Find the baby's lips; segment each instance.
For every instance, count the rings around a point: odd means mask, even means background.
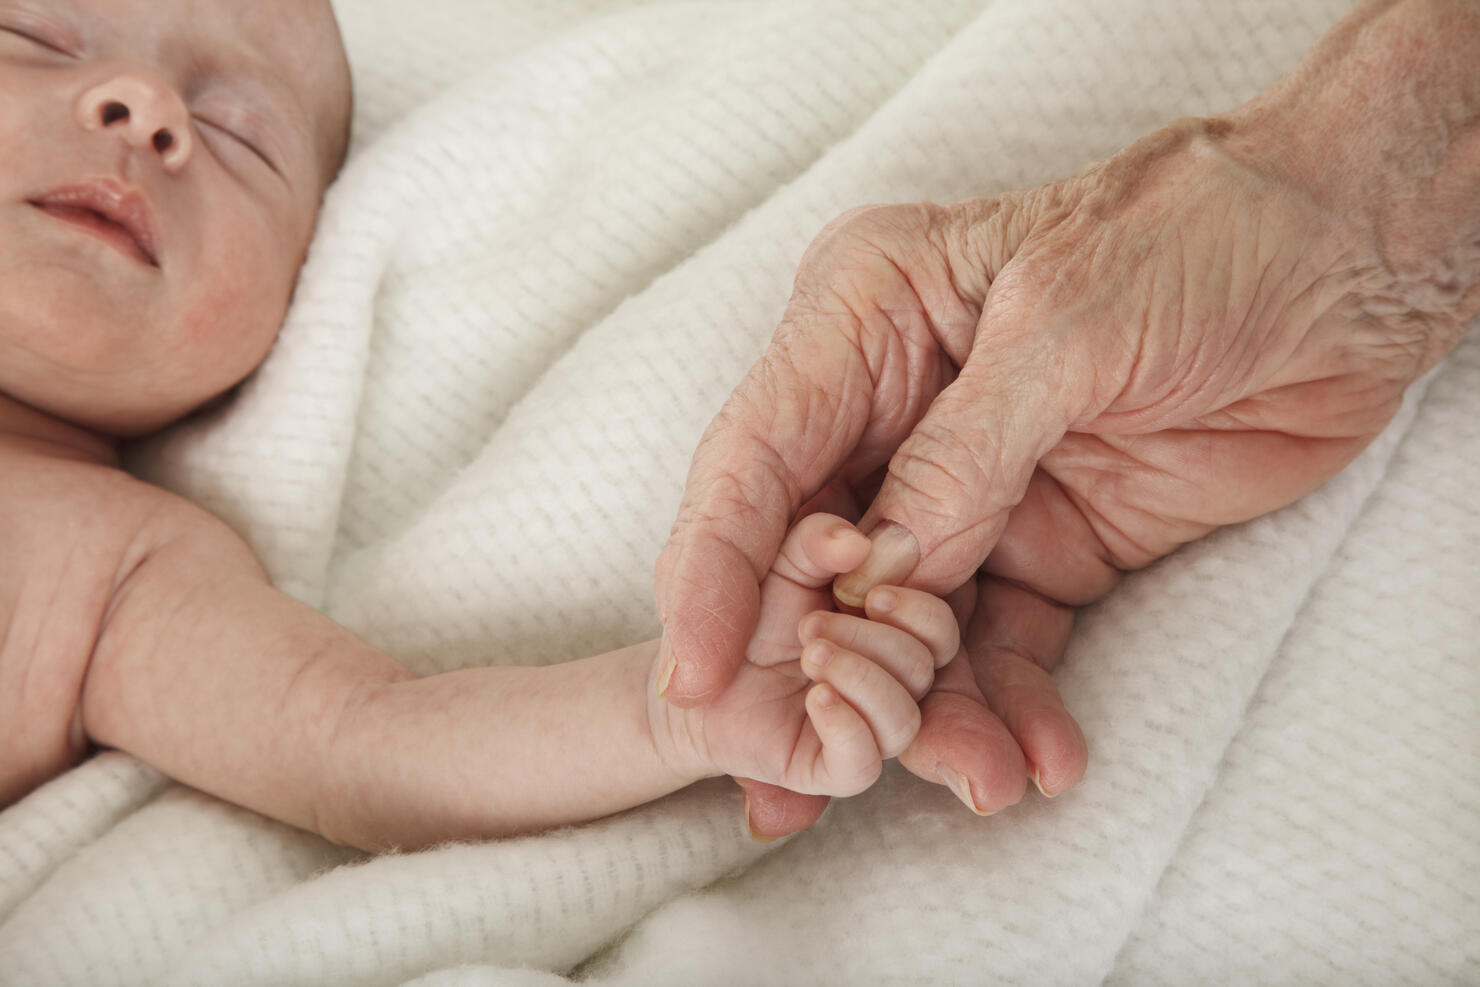
[[[843,607],[861,608],[869,590],[880,584],[899,585],[914,570],[919,560],[919,546],[915,537],[906,527],[894,522],[885,522],[868,534],[873,548],[864,563],[855,569],[838,577],[834,582],[834,596]]]

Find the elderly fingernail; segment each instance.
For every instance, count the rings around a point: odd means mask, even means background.
[[[676,668],[676,657],[664,638],[660,643],[660,650],[667,652],[657,680],[656,687],[657,695],[661,698],[666,698],[666,692],[671,678]]]
[[[939,763],[936,769],[937,774],[942,780],[954,793],[961,802],[979,816],[987,816],[992,814],[979,808],[974,800],[969,781],[959,773],[944,763]]]
[[[748,834],[751,840],[758,843],[773,843],[778,837],[765,835],[758,833],[753,826],[751,815],[751,808],[749,795],[747,793],[744,798],[744,814]]]
[[[861,566],[837,578],[834,583],[834,594],[840,603],[856,608],[861,607],[869,591],[879,584],[897,585],[902,583],[919,562],[919,545],[914,535],[905,527],[893,522],[885,522],[869,534],[872,549],[868,557]]]

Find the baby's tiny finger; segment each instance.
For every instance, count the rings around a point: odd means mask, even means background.
[[[914,589],[892,586],[879,586],[870,591],[865,601],[865,613],[871,619],[903,630],[924,644],[931,653],[934,668],[941,668],[956,656],[960,648],[960,626],[949,604],[939,596]]]
[[[932,655],[928,647],[907,631],[864,617],[825,611],[817,611],[804,618],[799,626],[799,638],[804,646],[815,640],[822,639],[865,658],[881,667],[896,679],[915,701],[922,699],[932,686],[935,672]]]
[[[881,758],[895,757],[912,742],[920,727],[920,712],[918,703],[898,680],[880,665],[827,640],[818,639],[803,648],[801,663],[804,672],[814,680],[832,686],[866,723]]]
[[[870,544],[867,538],[845,519],[831,514],[815,513],[802,518],[789,531],[773,564],[772,572],[803,586],[816,589],[824,586],[839,573],[846,571],[868,554]]]
[[[878,777],[882,768],[874,738],[867,723],[830,685],[819,683],[809,690],[805,698],[805,706],[811,723],[821,743],[821,776],[817,780],[817,786],[833,795],[846,796],[857,794],[870,786]]]

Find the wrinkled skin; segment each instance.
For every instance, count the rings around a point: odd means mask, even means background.
[[[881,572],[940,594],[976,578],[978,599],[961,658],[941,670],[922,706],[922,731],[900,760],[923,779],[950,782],[952,769],[969,780],[972,807],[990,813],[1019,801],[1029,779],[1050,795],[1072,788],[1087,767],[1086,742],[1049,677],[1067,642],[1075,608],[1104,596],[1120,578],[1219,526],[1252,518],[1295,500],[1337,472],[1380,432],[1399,406],[1403,390],[1457,341],[1480,302],[1472,279],[1439,286],[1408,283],[1394,271],[1373,217],[1333,207],[1312,188],[1252,154],[1231,118],[1180,121],[1071,179],[990,201],[858,209],[829,226],[803,257],[792,299],[772,345],[713,422],[694,458],[685,500],[656,574],[666,661],[680,658],[664,694],[679,705],[701,704],[730,673],[756,615],[756,581],[770,563],[787,522],[817,491],[845,489],[870,504],[861,529],[895,521],[914,535]],[[774,836],[810,825],[826,802],[743,781],[753,831]]]

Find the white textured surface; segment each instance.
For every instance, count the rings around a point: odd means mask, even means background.
[[[766,849],[746,840],[734,791],[719,781],[603,822],[539,837],[369,861],[168,783],[120,754],[98,758],[0,815],[0,984],[481,984],[624,983],[1476,983],[1480,974],[1480,511],[1480,339],[1472,334],[1379,442],[1343,475],[1291,509],[1206,540],[1137,576],[1083,618],[1059,679],[1092,744],[1091,771],[1079,790],[982,820],[899,770],[795,840]],[[1346,7],[1340,0],[995,0],[925,2],[549,2],[340,0],[359,89],[355,157],[331,196],[288,326],[269,361],[224,415],[184,427],[139,453],[139,468],[215,509],[250,537],[279,583],[425,672],[480,662],[552,662],[631,642],[655,631],[649,579],[698,433],[774,328],[802,248],[827,218],[861,202],[986,195],[1065,174],[1173,117],[1232,106],[1269,83]]]

